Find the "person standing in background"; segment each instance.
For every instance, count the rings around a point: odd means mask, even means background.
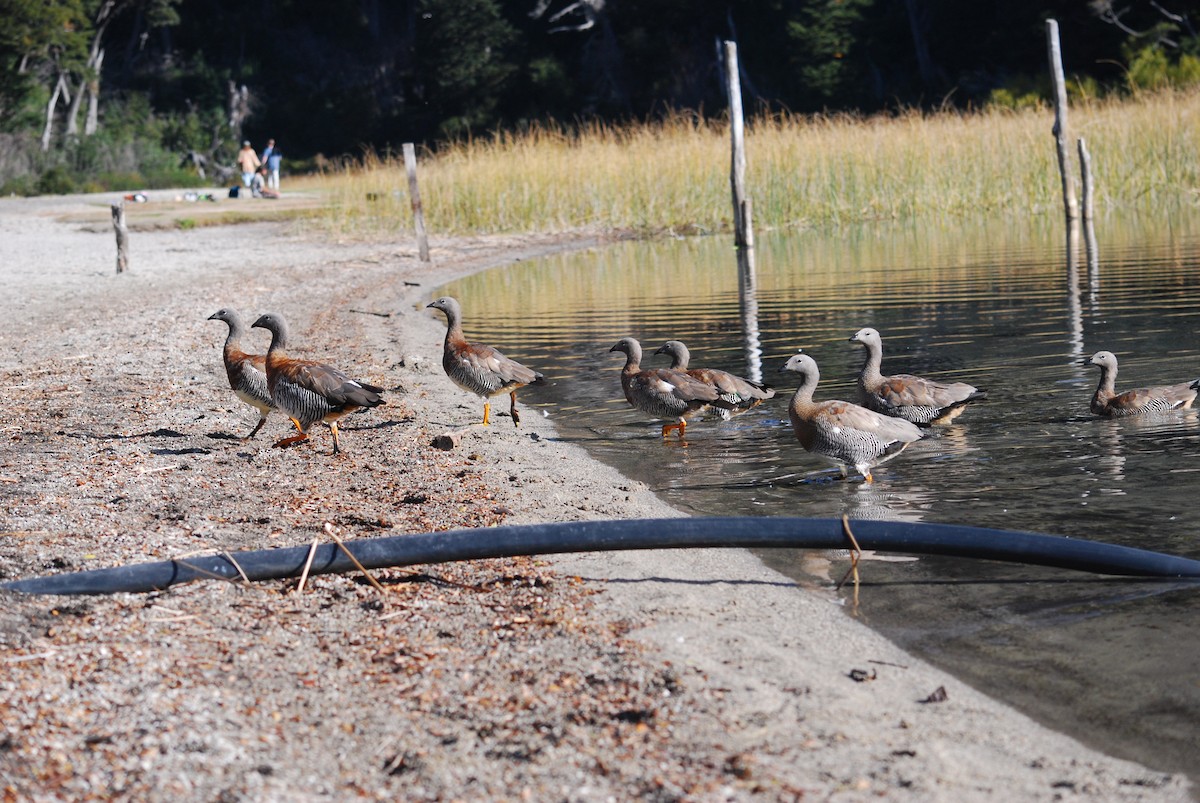
[[[242,147],[237,156],[237,163],[241,172],[243,183],[246,188],[250,187],[252,178],[261,164],[257,154],[251,146],[251,144],[248,140],[243,142]]]
[[[277,191],[279,188],[279,174],[282,157],[281,152],[276,148],[274,138],[268,140],[267,145],[262,154],[262,162],[267,168],[267,186]]]

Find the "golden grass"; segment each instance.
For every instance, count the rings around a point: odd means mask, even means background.
[[[906,220],[1061,212],[1062,204],[1049,110],[992,110],[970,113],[942,112],[863,117],[849,115],[760,117],[747,122],[748,184],[757,228],[828,226],[875,220]],[[428,229],[434,234],[558,231],[582,229],[699,232],[729,229],[731,214],[729,183],[730,144],[726,125],[679,114],[664,121],[628,126],[593,124],[574,131],[544,125],[519,134],[503,132],[421,154],[418,178]],[[1113,209],[1157,212],[1196,202],[1200,175],[1200,92],[1171,91],[1119,101],[1094,101],[1070,109],[1071,137],[1085,136],[1092,155],[1098,213]],[[332,230],[345,235],[385,235],[413,230],[404,167],[401,158],[369,155],[362,163],[303,180],[329,200],[320,217]]]

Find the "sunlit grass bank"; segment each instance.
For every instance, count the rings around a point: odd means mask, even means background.
[[[910,114],[864,118],[842,115],[819,117],[783,116],[750,120],[747,126],[748,180],[756,228],[840,225],[873,220],[977,218],[1000,214],[1061,214],[1062,203],[1049,110],[994,110],[971,113]],[[420,190],[428,228],[434,234],[557,231],[580,229],[699,232],[724,230],[730,227],[728,126],[681,115],[662,122],[627,126],[589,125],[578,131],[542,127],[518,134],[501,133],[450,146],[436,154],[419,153]],[[1070,109],[1071,137],[1085,137],[1092,155],[1098,214],[1113,210],[1160,212],[1197,204],[1200,169],[1200,92],[1166,92],[1122,101],[1096,101]],[[403,159],[399,155],[369,156],[360,163],[309,178],[331,200],[321,219],[333,230],[346,235],[376,235],[413,230]]]

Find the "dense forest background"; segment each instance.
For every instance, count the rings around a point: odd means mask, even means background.
[[[714,116],[725,112],[717,44],[722,39],[738,41],[747,113],[956,109],[1037,103],[1047,94],[1045,19],[1058,19],[1073,92],[1089,95],[1200,82],[1200,39],[1191,17],[1194,0],[720,0],[123,0],[0,0],[0,192],[45,192],[226,180],[240,139],[250,139],[257,149],[274,136],[293,171],[414,141],[433,147],[447,139],[545,122],[636,121],[682,110]]]

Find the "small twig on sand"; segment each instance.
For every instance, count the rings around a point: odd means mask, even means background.
[[[348,548],[337,534],[331,522],[326,522],[324,526],[325,531],[332,537],[340,548],[352,562],[363,574],[375,589],[381,593],[387,593],[384,588],[362,565]]]
[[[313,539],[297,587],[293,593],[298,594],[302,591],[307,579],[315,555],[315,551],[319,543],[319,537]]]
[[[8,664],[21,663],[52,658],[57,654],[58,650],[50,650],[45,652],[39,653],[8,657],[4,658],[4,663]]]
[[[240,565],[228,551],[221,553],[237,570],[245,585],[250,585],[251,582],[247,575]]]
[[[352,309],[348,309],[348,312],[352,313],[370,315],[378,317],[387,318],[391,317],[392,313],[379,312],[367,310]]]

